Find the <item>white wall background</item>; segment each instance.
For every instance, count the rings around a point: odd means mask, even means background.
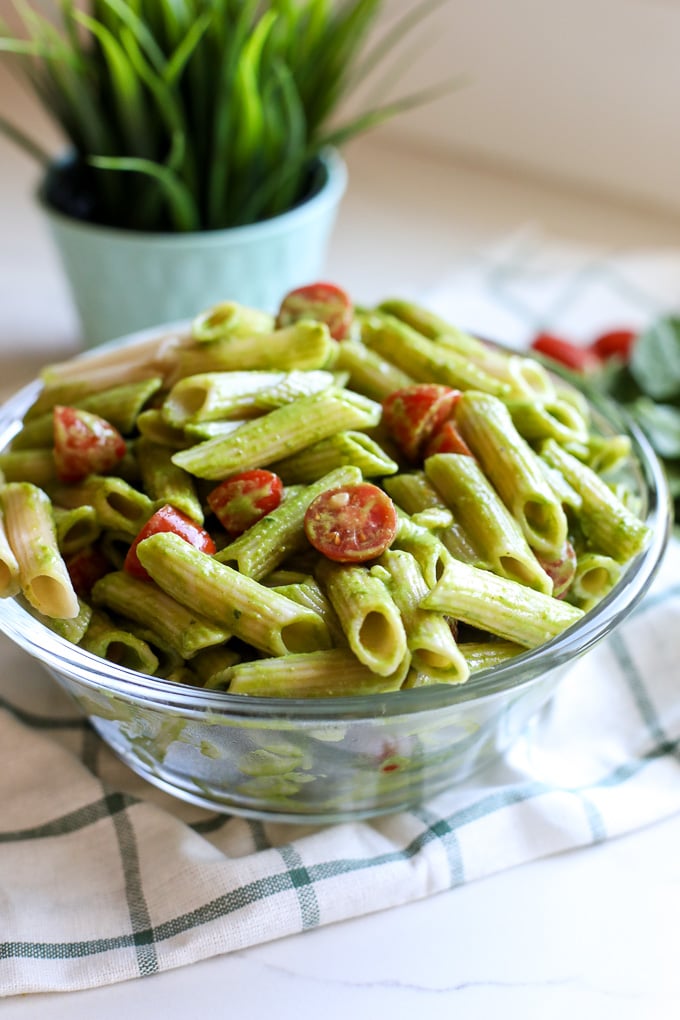
[[[555,178],[630,201],[680,211],[680,0],[446,0],[421,35],[428,48],[407,78],[408,85],[422,85],[459,71],[467,74],[468,84],[459,92],[391,123],[384,131],[485,161]],[[391,0],[391,11],[412,8],[405,0]]]

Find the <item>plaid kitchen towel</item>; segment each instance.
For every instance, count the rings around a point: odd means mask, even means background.
[[[505,757],[478,777],[412,811],[367,821],[318,827],[263,823],[191,808],[148,786],[117,761],[42,669],[2,637],[0,645],[0,993],[4,995],[86,988],[151,974],[331,922],[415,900],[538,857],[602,841],[680,811],[680,700],[676,680],[680,615],[680,548],[674,541],[652,589],[623,628],[575,664],[552,701]],[[680,255],[669,253],[606,255],[551,245],[529,232],[488,251],[472,252],[425,301],[460,325],[520,346],[539,328],[555,327],[583,340],[601,327],[642,324],[680,300]]]

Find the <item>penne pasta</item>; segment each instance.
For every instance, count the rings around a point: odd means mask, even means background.
[[[19,567],[19,580],[22,592],[31,605],[45,616],[66,619],[77,617],[79,613],[79,603],[58,546],[50,499],[44,491],[29,482],[14,482],[5,485],[2,491],[2,499],[6,536]]]
[[[330,646],[330,637],[325,623],[319,615],[219,562],[213,557],[201,552],[174,534],[160,533],[147,538],[139,544],[137,551],[141,564],[164,592],[177,601],[229,631],[268,655],[284,655],[291,652],[319,650]]]
[[[248,467],[258,467],[273,463],[285,455],[300,451],[312,443],[345,429],[373,426],[379,422],[381,407],[374,402],[335,387],[331,387],[321,392],[299,398],[256,419],[246,422],[232,434],[204,442],[175,454],[173,458],[174,463],[200,478],[219,480]]]
[[[326,390],[335,382],[331,372],[293,370],[289,372],[255,371],[223,371],[193,375],[183,378],[173,386],[163,403],[162,414],[165,421],[172,427],[182,428],[189,424],[212,421],[239,420],[255,417],[271,409],[291,402],[297,398]]]
[[[548,641],[579,620],[583,614],[578,608],[518,583],[461,562],[452,561],[435,587],[420,603],[421,608],[438,611],[473,626],[530,649]]]
[[[348,643],[358,660],[368,667],[371,671],[383,676],[393,675],[405,661],[408,651],[405,629],[397,607],[384,582],[373,574],[364,566],[339,565],[326,560],[320,560],[317,571],[317,579],[334,609]]]
[[[539,553],[549,556],[558,555],[567,541],[568,523],[561,503],[547,482],[543,471],[537,463],[537,456],[527,442],[516,430],[507,407],[499,400],[488,394],[469,392],[462,396],[456,407],[456,421],[465,440],[479,461],[485,474],[519,524],[530,547]]]
[[[329,697],[343,697],[391,692],[400,689],[405,671],[402,663],[393,676],[384,676],[375,672],[359,661],[348,649],[336,648],[329,650],[291,654],[284,657],[261,659],[256,662],[246,662],[231,666],[215,677],[211,686],[227,690],[232,694],[290,698]]]
[[[231,632],[183,604],[155,585],[138,579],[123,571],[115,571],[107,574],[95,583],[92,592],[93,603],[149,629],[161,642],[177,652],[182,659],[189,659],[203,648],[222,644],[230,638]]]
[[[442,614],[422,608],[420,604],[429,591],[416,560],[409,552],[387,549],[380,561],[386,568],[390,577],[390,591],[399,611],[406,632],[407,646],[410,656],[410,670],[404,686],[408,688],[430,685],[436,683],[462,683],[469,677],[469,667],[458,647],[448,622]]]
[[[550,466],[560,471],[569,485],[575,489],[582,501],[578,520],[583,531],[592,547],[620,562],[628,561],[642,549],[648,537],[648,530],[642,521],[632,513],[593,470],[563,449],[553,440],[546,440],[541,449],[541,454]]]
[[[496,573],[547,594],[552,594],[552,582],[530,548],[519,524],[506,508],[474,458],[459,454],[436,454],[425,461],[425,474],[461,523],[484,562]]]

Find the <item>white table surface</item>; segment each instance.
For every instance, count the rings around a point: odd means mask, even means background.
[[[167,1020],[198,1016],[330,1018],[387,1016],[391,1018],[514,1018],[651,1020],[679,1014],[678,921],[680,914],[680,816],[605,844],[545,859],[413,904],[284,939],[151,978],[79,993],[0,999],[1,1020],[162,1017]],[[441,278],[452,259],[471,246],[498,238],[530,222],[566,240],[624,247],[680,246],[680,222],[653,214],[448,162],[429,154],[415,154],[394,148],[386,138],[362,142],[349,152],[351,183],[334,237],[326,273],[366,303],[394,293],[415,295]],[[0,141],[0,390],[6,392],[33,375],[41,363],[73,353],[78,347],[76,323],[56,259],[31,194],[36,178],[30,163]]]

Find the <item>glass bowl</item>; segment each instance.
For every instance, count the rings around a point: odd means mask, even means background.
[[[594,415],[599,429],[629,434],[634,461],[630,474],[652,536],[647,548],[630,564],[612,591],[579,622],[548,643],[474,675],[463,685],[439,685],[377,695],[302,700],[230,695],[139,674],[99,658],[57,636],[11,599],[0,600],[0,630],[42,664],[73,698],[100,736],[129,767],[156,786],[201,807],[260,819],[321,823],[363,818],[406,809],[462,781],[504,753],[554,692],[576,659],[622,624],[650,585],[667,543],[671,520],[668,490],[663,469],[642,433],[612,406],[595,400]],[[21,390],[0,409],[0,449],[8,445],[41,387],[37,381]]]

